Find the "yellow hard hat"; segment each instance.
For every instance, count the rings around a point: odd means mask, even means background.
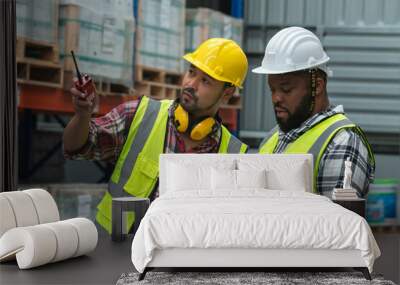
[[[183,58],[213,78],[224,82],[228,82],[242,89],[242,85],[247,73],[248,65],[247,59],[245,54],[238,44],[231,40],[222,38],[211,38],[202,43],[194,52],[184,55]]]

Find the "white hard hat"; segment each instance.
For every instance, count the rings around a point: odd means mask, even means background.
[[[324,51],[321,43],[317,36],[308,30],[301,27],[288,27],[280,31],[271,38],[266,47],[265,54],[261,66],[251,70],[255,73],[264,74],[281,74],[305,69],[318,68],[330,75],[330,72],[327,68],[326,64],[330,59]]]

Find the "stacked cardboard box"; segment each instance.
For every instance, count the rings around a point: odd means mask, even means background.
[[[184,52],[185,8],[185,0],[139,0],[138,5],[137,33],[136,42],[136,65],[141,66],[151,67],[167,71],[183,73],[183,63],[182,56]]]
[[[133,14],[133,0],[121,0],[117,1],[103,0],[96,1],[88,0],[61,0],[60,5],[59,40],[66,78],[65,88],[69,88],[72,82],[71,77],[75,75],[75,70],[70,51],[73,49],[78,60],[81,72],[90,74],[98,84],[97,86],[99,93],[128,93],[133,84],[134,17]]]
[[[243,29],[243,20],[231,17],[217,11],[206,8],[199,8],[195,9],[186,9],[186,41],[185,48],[186,52],[193,52],[201,43],[207,39],[215,37],[219,37],[231,39],[233,40],[241,46],[242,45]]]
[[[19,37],[25,38],[38,41],[42,41],[51,44],[57,44],[58,20],[58,0],[16,0],[17,35]]]

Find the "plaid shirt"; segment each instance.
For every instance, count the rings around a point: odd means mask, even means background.
[[[367,194],[369,183],[373,181],[375,171],[374,166],[369,163],[368,155],[368,150],[364,143],[358,134],[351,129],[343,129],[336,134],[328,145],[320,161],[317,179],[317,191],[326,196],[331,197],[333,188],[339,188],[343,187],[344,169],[344,161],[349,157],[352,163],[352,187],[357,190],[359,196],[363,197]],[[344,113],[343,106],[340,105],[335,107],[331,106],[328,110],[315,114],[310,118],[303,122],[301,126],[286,133],[279,130],[279,136],[278,143],[273,153],[283,153],[288,145],[314,126],[325,119],[339,113]]]
[[[83,160],[98,160],[107,161],[115,164],[117,160],[129,133],[130,126],[139,102],[140,101],[136,100],[127,102],[118,106],[102,117],[94,118],[90,121],[88,139],[85,145],[80,149],[73,153],[67,153],[64,149],[64,157],[68,159]],[[173,122],[173,113],[176,107],[176,102],[169,108],[169,116],[167,130],[167,138],[164,151],[167,153],[217,153],[221,136],[221,126],[219,122],[213,132],[208,136],[206,140],[199,145],[187,150],[181,133],[178,132]]]

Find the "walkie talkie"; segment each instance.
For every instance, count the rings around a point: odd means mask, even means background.
[[[76,89],[77,89],[86,95],[85,98],[95,92],[95,88],[92,79],[88,74],[84,74],[82,75],[79,70],[75,56],[73,51],[71,49],[71,53],[74,63],[78,80],[75,84]]]

